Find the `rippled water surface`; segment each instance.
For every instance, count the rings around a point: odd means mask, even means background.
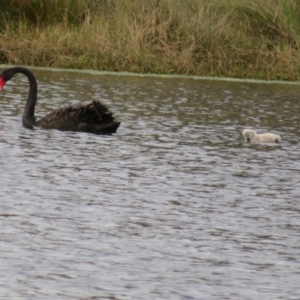
[[[300,85],[293,85],[174,79],[130,77],[35,70],[39,85],[39,99],[36,111],[37,119],[57,107],[81,101],[99,100],[109,106],[122,123],[117,133],[111,136],[103,136],[38,129],[31,131],[21,127],[21,117],[27,93],[27,79],[18,75],[0,92],[0,153],[1,157],[0,214],[0,299],[300,299],[300,152],[299,148],[300,122]],[[243,140],[241,133],[246,127],[262,132],[270,130],[282,136],[282,144],[250,145]]]

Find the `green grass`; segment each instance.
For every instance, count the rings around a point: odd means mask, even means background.
[[[96,2],[92,0],[50,0],[52,1],[44,0],[1,0],[0,6],[0,10],[5,17],[11,22],[18,20],[25,21],[33,25],[39,26],[57,23],[62,23],[66,25],[73,24],[80,24],[87,16],[90,13]]]
[[[299,49],[300,33],[300,1],[296,0],[144,0],[137,1],[129,0],[1,0],[0,5],[0,63],[83,69],[92,69],[108,71],[124,71],[145,73],[174,74],[227,77],[290,80],[298,80],[300,73],[300,53]]]

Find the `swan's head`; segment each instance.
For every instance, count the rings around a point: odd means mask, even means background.
[[[4,70],[0,75],[0,90],[2,90],[6,83],[8,81],[16,74],[14,73],[12,68],[11,68]]]
[[[3,76],[0,76],[0,90],[2,90],[6,83],[5,78],[4,80]]]
[[[281,138],[278,134],[276,138],[275,137],[275,142],[278,143],[282,142],[281,141]]]
[[[246,137],[248,143],[249,142],[250,142],[252,138],[256,135],[256,132],[254,130],[246,129],[243,131],[243,135],[245,139]]]

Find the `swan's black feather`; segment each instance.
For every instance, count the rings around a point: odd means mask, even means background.
[[[42,128],[49,129],[57,129],[65,131],[78,131],[89,132],[97,134],[108,133],[115,133],[121,122],[116,122],[111,112],[103,105],[99,101],[94,101],[91,103],[86,105],[82,104],[79,104],[60,108],[53,111],[38,121],[37,120],[36,125]]]

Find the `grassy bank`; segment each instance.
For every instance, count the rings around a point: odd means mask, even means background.
[[[37,1],[27,0],[2,0],[0,4],[0,63],[19,65],[27,65],[111,71],[122,71],[165,74],[179,74],[243,78],[299,80],[300,74],[300,1],[296,0],[143,0],[136,1],[132,0],[41,0]]]

